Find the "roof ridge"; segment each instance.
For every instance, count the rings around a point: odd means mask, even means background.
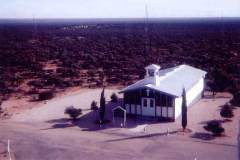
[[[159,85],[155,85],[150,83],[152,81],[148,81],[148,78],[145,78],[129,86],[118,92],[119,93],[123,93],[134,90],[149,87],[147,88],[153,89],[175,96],[180,96],[182,93],[182,85],[184,85],[186,89],[188,88],[192,88],[193,85],[196,84],[197,80],[204,78],[207,72],[197,68],[191,67],[193,66],[183,65],[173,67],[162,70],[160,70],[157,79]]]
[[[166,73],[166,75],[162,77],[159,77],[159,80],[160,82],[166,78],[177,72],[183,68],[184,68],[184,65],[179,65],[181,66],[174,67],[172,68],[176,68],[174,70],[168,73]],[[163,70],[162,69],[162,71],[163,71]],[[158,74],[158,76],[159,76],[159,75]]]

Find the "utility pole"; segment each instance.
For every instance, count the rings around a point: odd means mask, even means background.
[[[239,124],[239,129],[237,138],[238,144],[238,160],[240,160],[240,118],[239,116],[239,121],[238,126]]]
[[[147,58],[149,51],[149,46],[148,31],[148,12],[147,3],[146,5],[146,15],[145,28],[144,27],[145,32],[144,41],[145,41],[144,44],[144,52],[145,62],[145,66],[147,66]]]

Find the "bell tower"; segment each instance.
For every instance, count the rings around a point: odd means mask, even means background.
[[[147,83],[150,83],[154,85],[158,85],[160,84],[159,79],[159,69],[162,67],[152,64],[150,65],[146,67],[145,66],[146,72],[146,78],[147,76],[146,80],[149,82]]]

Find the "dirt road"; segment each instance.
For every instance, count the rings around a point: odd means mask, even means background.
[[[227,144],[220,144],[203,141],[198,141],[194,139],[181,138],[171,135],[167,136],[166,134],[157,134],[139,133],[132,136],[125,136],[120,129],[118,133],[111,133],[99,130],[100,131],[80,131],[78,127],[68,128],[62,128],[52,129],[49,124],[36,124],[16,123],[1,121],[0,126],[1,130],[0,135],[0,140],[3,141],[9,139],[11,140],[11,147],[16,151],[14,154],[18,160],[32,160],[36,159],[40,160],[55,159],[61,160],[72,159],[117,159],[169,159],[173,160],[199,159],[205,159],[203,160],[212,159],[223,160],[230,159],[232,160],[237,159],[237,148],[235,145]]]

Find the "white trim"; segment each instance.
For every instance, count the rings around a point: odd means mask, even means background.
[[[126,112],[128,114],[130,114],[130,104],[125,104]]]
[[[125,112],[126,112],[126,110],[119,106],[111,110],[113,111],[118,108],[119,108]]]
[[[149,98],[145,97],[141,99],[142,105],[142,115],[147,116],[154,116],[155,118],[156,112],[155,114],[156,110],[155,112],[156,104],[155,98]],[[149,103],[150,106],[150,100],[153,100],[153,107],[148,106],[144,107],[144,99],[147,99],[147,105]]]

